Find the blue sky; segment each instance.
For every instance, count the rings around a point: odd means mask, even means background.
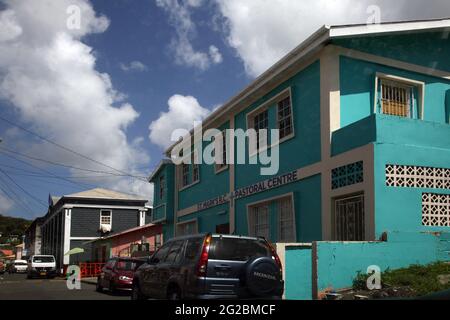
[[[394,2],[385,0],[314,0],[271,0],[71,0],[0,0],[0,116],[12,123],[0,120],[0,203],[0,214],[32,218],[45,214],[48,195],[63,195],[98,186],[152,198],[152,186],[138,178],[148,176],[161,159],[164,148],[170,144],[170,131],[179,128],[189,128],[194,120],[201,120],[214,108],[223,104],[323,24],[363,23],[375,15],[383,21],[436,18],[450,16],[449,1],[440,0],[428,1],[426,5],[420,0],[402,0]],[[67,9],[74,5],[80,10],[80,28],[70,29],[67,22],[75,12]],[[69,152],[10,124],[16,124],[75,152]],[[119,171],[136,177],[119,176]],[[60,167],[47,161],[66,165]]]

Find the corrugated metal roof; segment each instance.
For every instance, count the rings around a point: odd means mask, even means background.
[[[78,198],[101,199],[105,199],[126,200],[135,200],[148,201],[137,196],[123,193],[111,190],[100,188],[96,188],[94,189],[88,190],[64,196],[66,198]]]

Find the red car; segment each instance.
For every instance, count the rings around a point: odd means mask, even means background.
[[[146,261],[140,259],[132,258],[113,258],[107,262],[103,268],[101,273],[97,280],[96,290],[101,293],[106,288],[109,292],[113,293],[119,290],[131,290],[134,273],[138,267]]]

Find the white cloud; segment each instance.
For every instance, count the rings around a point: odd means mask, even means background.
[[[0,213],[1,215],[5,215],[5,213],[13,207],[14,203],[0,191]]]
[[[127,64],[125,63],[121,63],[120,66],[121,69],[126,72],[130,72],[134,71],[139,72],[143,72],[148,70],[148,67],[143,63],[139,61],[133,61]]]
[[[222,62],[220,53],[216,46],[211,46],[216,49],[213,56],[208,52],[204,52],[200,50],[196,50],[191,42],[196,36],[197,31],[195,23],[191,20],[191,9],[200,7],[203,3],[203,0],[156,0],[156,5],[161,8],[169,14],[169,21],[175,29],[176,35],[172,40],[170,44],[170,49],[174,54],[176,64],[197,68],[203,71],[209,68],[213,64],[217,64]]]
[[[209,53],[212,61],[216,64],[220,64],[223,60],[222,54],[220,52],[218,48],[212,45],[211,45],[209,49]]]
[[[8,26],[9,30],[15,30],[14,37],[5,37],[1,28],[0,31],[0,99],[6,99],[30,129],[61,144],[108,165],[123,171],[130,172],[134,175],[141,175],[138,169],[147,164],[149,157],[138,142],[127,142],[127,128],[140,116],[132,106],[122,100],[126,97],[114,89],[109,75],[96,71],[96,60],[91,48],[82,42],[83,35],[105,31],[109,23],[107,17],[97,16],[88,0],[5,0],[6,9],[0,13],[0,26]],[[31,140],[28,135],[27,141],[4,141],[5,145],[18,146],[26,144],[26,153],[64,163],[85,168],[107,171],[112,170],[37,140]],[[103,186],[118,189],[125,192],[133,191],[147,198],[151,197],[149,184],[126,178],[102,180]],[[67,29],[67,8],[71,5],[77,5],[81,10],[81,29]]]
[[[161,113],[159,118],[151,123],[149,127],[150,133],[149,137],[151,142],[165,148],[169,147],[173,142],[171,138],[173,132],[178,129],[184,129],[189,130],[193,128],[195,122],[202,121],[211,111],[201,106],[196,98],[191,96],[173,95],[168,101],[169,111]]]
[[[255,0],[242,1],[238,0],[216,0],[221,15],[226,21],[227,30],[226,35],[230,46],[234,48],[244,64],[247,73],[251,76],[258,76],[323,25],[365,23],[372,14],[367,12],[367,8],[372,5],[378,5],[381,10],[381,21],[436,18],[444,16],[450,16],[450,3],[446,0],[433,0],[425,2],[421,0],[401,0],[397,1],[379,0],[302,0],[296,1],[274,0],[267,1]]]

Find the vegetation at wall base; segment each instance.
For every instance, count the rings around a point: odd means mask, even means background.
[[[392,291],[395,291],[397,297],[419,297],[441,291],[450,290],[450,262],[438,262],[427,265],[413,265],[407,268],[392,270],[388,269],[381,274],[382,289],[374,294],[373,298],[391,296]],[[359,273],[353,282],[353,291],[367,291],[366,281],[370,275]],[[386,294],[380,294],[380,292],[386,291]]]

